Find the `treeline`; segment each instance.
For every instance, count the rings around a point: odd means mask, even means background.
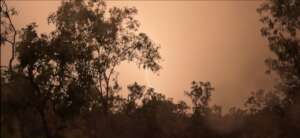
[[[15,10],[9,9],[5,0],[1,4],[1,45],[7,45],[12,47],[12,56],[9,68],[1,68],[1,137],[8,138],[161,138],[295,138],[300,136],[300,50],[299,44],[300,12],[300,2],[293,0],[269,0],[264,2],[257,11],[261,16],[261,20],[264,25],[261,30],[263,36],[268,40],[270,49],[275,56],[266,60],[266,64],[269,68],[268,73],[276,74],[279,78],[278,83],[274,86],[274,90],[266,92],[262,90],[253,93],[245,102],[245,109],[231,108],[227,114],[222,113],[222,107],[209,104],[211,95],[215,90],[209,82],[197,81],[192,81],[190,88],[184,92],[193,104],[189,105],[184,101],[176,102],[155,90],[135,82],[127,87],[128,95],[124,97],[120,96],[121,87],[118,82],[118,72],[114,69],[124,62],[135,62],[137,67],[150,70],[156,73],[161,69],[159,62],[161,58],[159,51],[159,45],[155,44],[145,33],[139,31],[140,24],[134,17],[137,13],[136,8],[108,8],[102,0],[75,0],[63,1],[59,9],[48,17],[48,23],[55,25],[55,30],[48,34],[39,34],[36,30],[37,25],[33,22],[17,32],[10,17],[16,14]]]

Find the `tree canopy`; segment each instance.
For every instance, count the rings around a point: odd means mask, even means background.
[[[161,57],[159,52],[160,46],[139,30],[140,24],[134,17],[138,12],[136,8],[122,7],[107,7],[103,0],[74,0],[62,1],[60,7],[48,17],[48,23],[55,26],[55,30],[47,34],[40,34],[36,29],[38,25],[34,22],[19,30],[15,29],[11,16],[16,14],[15,10],[9,8],[5,0],[1,4],[1,47],[5,44],[9,44],[12,48],[13,55],[8,69],[1,68],[1,137],[22,138],[71,138],[75,137],[86,138],[198,138],[202,137],[213,138],[263,138],[267,137],[278,138],[293,138],[299,136],[300,125],[300,63],[299,28],[300,2],[295,0],[265,0],[257,10],[260,15],[263,26],[261,30],[262,36],[268,40],[268,46],[275,55],[265,61],[269,68],[268,72],[274,72],[279,76],[280,80],[271,91],[259,90],[252,93],[245,102],[245,108],[231,108],[228,113],[223,113],[221,106],[211,104],[210,99],[215,90],[211,83],[207,81],[192,81],[190,88],[183,93],[190,99],[191,105],[183,101],[175,101],[153,88],[135,82],[123,89],[118,81],[117,67],[125,63],[135,63],[138,68],[151,70],[156,73],[162,68],[160,64]],[[120,90],[128,91],[128,95],[121,97]],[[11,64],[16,55],[18,63]]]

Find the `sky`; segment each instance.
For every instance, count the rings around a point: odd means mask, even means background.
[[[273,78],[265,74],[266,68],[263,60],[272,55],[267,45],[267,41],[260,35],[260,28],[262,25],[259,21],[259,16],[256,11],[261,1],[225,1],[109,1],[107,6],[120,6],[135,7],[139,10],[136,18],[140,21],[141,25],[140,30],[145,33],[157,44],[161,46],[160,52],[163,59],[161,62],[162,69],[156,74],[138,68],[133,64],[122,64],[118,69],[120,74],[119,79],[124,91],[126,91],[126,86],[136,81],[154,88],[168,97],[172,97],[175,101],[182,100],[189,101],[184,95],[184,91],[188,90],[192,81],[210,81],[215,89],[212,95],[211,103],[221,105],[226,109],[233,106],[242,107],[244,102],[251,92],[260,89],[271,89],[273,84]],[[37,22],[39,33],[46,33],[51,31],[54,27],[47,23],[47,17],[58,8],[60,2],[55,0],[37,1],[8,1],[8,6],[16,8],[20,15],[13,17],[17,30],[32,22]],[[7,65],[10,55],[9,46],[1,46],[1,64]],[[122,92],[121,95],[126,95],[126,92]]]

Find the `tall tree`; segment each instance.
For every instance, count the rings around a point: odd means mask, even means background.
[[[159,70],[160,66],[158,63],[160,56],[158,51],[159,47],[151,41],[151,39],[146,34],[138,32],[139,25],[138,21],[133,17],[138,11],[134,8],[118,8],[114,7],[107,10],[105,3],[103,1],[91,0],[87,1],[79,0],[73,0],[66,2],[62,2],[62,6],[59,7],[58,11],[52,14],[49,18],[49,22],[56,25],[55,38],[57,42],[57,47],[67,47],[73,50],[68,56],[63,56],[66,52],[61,52],[57,54],[59,66],[64,66],[68,59],[72,60],[72,65],[74,65],[74,71],[78,76],[78,82],[83,83],[77,85],[86,85],[87,89],[92,87],[98,94],[97,96],[105,114],[108,113],[113,103],[114,96],[119,89],[120,91],[117,81],[117,76],[116,67],[125,62],[135,62],[140,67],[149,69],[155,72]]]
[[[45,137],[49,138],[56,137],[55,125],[51,125],[54,121],[49,122],[52,113],[65,117],[77,115],[84,111],[86,112],[100,110],[107,118],[113,111],[114,107],[118,101],[119,97],[117,92],[121,89],[118,83],[117,78],[118,74],[116,68],[121,64],[127,62],[133,62],[143,69],[149,69],[155,73],[161,68],[159,64],[160,57],[159,52],[159,47],[144,33],[139,32],[139,22],[133,17],[138,11],[134,8],[119,8],[115,7],[111,8],[107,8],[104,2],[100,0],[71,0],[69,1],[62,1],[62,4],[57,11],[49,16],[48,21],[56,26],[55,30],[49,34],[38,34],[36,30],[37,25],[33,23],[22,29],[20,35],[20,41],[17,45],[18,59],[20,62],[16,65],[19,74],[25,78],[31,85],[34,97],[32,100],[34,107],[41,117],[44,130]]]
[[[275,90],[267,95],[262,94],[263,100],[260,104],[264,104],[266,105],[259,114],[263,115],[267,118],[272,118],[272,122],[276,122],[277,125],[272,124],[273,128],[279,128],[278,137],[294,137],[300,134],[298,131],[294,131],[300,129],[300,118],[299,120],[300,112],[300,33],[300,1],[294,0],[266,0],[257,10],[261,15],[261,21],[264,25],[261,30],[262,36],[268,40],[268,46],[275,56],[266,60],[266,63],[269,68],[269,72],[275,72],[279,76],[280,80],[275,86]],[[259,98],[258,96],[251,101],[257,102]]]
[[[285,92],[287,102],[293,102],[294,99],[300,95],[298,91],[300,90],[300,37],[299,33],[300,25],[300,2],[296,0],[268,0],[262,4],[258,11],[261,15],[261,22],[265,24],[261,30],[263,36],[267,39],[269,43],[269,47],[275,55],[275,57],[267,59],[266,62],[270,69],[270,71],[274,71],[279,75],[281,79],[280,86],[281,91]]]

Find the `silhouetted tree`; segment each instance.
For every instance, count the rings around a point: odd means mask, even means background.
[[[113,111],[116,104],[120,99],[117,93],[120,89],[117,79],[117,73],[114,69],[123,62],[135,62],[140,67],[149,69],[155,72],[161,68],[157,61],[161,58],[158,52],[159,47],[153,43],[147,35],[138,31],[139,23],[134,19],[134,15],[138,12],[135,8],[118,8],[114,7],[107,10],[105,3],[102,1],[89,0],[91,1],[75,0],[63,1],[57,12],[53,13],[49,18],[49,23],[53,23],[56,27],[54,31],[48,35],[45,34],[39,35],[35,29],[37,25],[33,23],[22,29],[17,47],[19,64],[16,66],[18,71],[30,84],[34,97],[32,100],[34,107],[41,117],[45,136],[49,138],[57,135],[55,129],[58,121],[54,118],[51,118],[52,113],[57,114],[64,118],[85,112],[96,110],[101,110],[106,117]]]
[[[200,82],[193,81],[190,89],[191,89],[190,91],[186,91],[185,93],[189,98],[190,96],[193,106],[193,111],[195,115],[204,115],[208,113],[208,103],[210,99],[211,93],[214,89],[211,85],[210,82],[204,82],[200,81]]]
[[[15,57],[15,51],[16,41],[17,31],[14,25],[12,20],[12,16],[16,15],[17,13],[15,9],[13,8],[9,8],[6,3],[6,0],[2,0],[0,3],[0,16],[1,18],[0,23],[1,27],[0,42],[1,46],[5,44],[6,43],[8,43],[11,47],[12,54],[10,59],[9,62],[9,71],[13,70],[12,69],[12,63]]]
[[[145,86],[139,85],[139,84],[135,82],[134,84],[128,86],[129,93],[128,96],[125,107],[125,109],[124,109],[127,114],[129,114],[136,110],[137,109],[138,99],[139,101],[142,97],[146,88]]]
[[[42,137],[51,138],[71,138],[75,137],[86,138],[194,138],[202,137],[211,138],[235,137],[240,138],[263,138],[267,137],[278,138],[291,138],[299,135],[299,87],[300,81],[299,72],[299,2],[292,0],[267,0],[258,10],[262,17],[261,21],[266,25],[262,28],[262,35],[268,39],[271,50],[275,53],[275,57],[270,58],[266,62],[271,71],[275,71],[280,78],[280,82],[276,85],[275,90],[268,92],[261,90],[251,93],[245,104],[247,109],[231,108],[228,113],[222,113],[222,107],[208,104],[214,89],[209,82],[193,81],[189,90],[184,92],[191,100],[193,112],[189,112],[189,106],[183,101],[174,102],[174,100],[161,93],[157,92],[154,88],[149,88],[136,82],[127,86],[129,96],[123,97],[118,93],[121,89],[118,80],[118,73],[115,69],[123,63],[130,62],[136,63],[138,67],[156,72],[160,70],[159,59],[160,61],[159,48],[146,34],[139,32],[139,23],[134,17],[137,13],[136,8],[108,8],[102,0],[69,0],[62,3],[58,10],[49,16],[48,21],[55,26],[55,30],[48,34],[39,34],[36,30],[37,24],[31,23],[18,32],[19,40],[15,41],[16,34],[10,32],[16,32],[11,21],[13,10],[8,10],[5,1],[1,1],[1,15],[5,15],[0,25],[7,29],[1,32],[1,44],[8,43],[16,47],[18,58],[18,63],[11,67],[11,71],[1,70],[1,137],[7,137],[38,138]]]
[[[205,122],[209,114],[210,110],[208,103],[210,99],[211,95],[211,92],[215,89],[211,86],[210,82],[206,82],[198,81],[200,82],[192,81],[191,86],[189,91],[185,91],[185,94],[191,99],[192,103],[193,112],[187,131],[191,133],[186,136],[191,138],[194,137],[210,137],[212,136],[210,130],[207,126]]]
[[[265,92],[261,90],[252,94],[252,96],[247,100],[246,104],[250,110],[251,115],[248,118],[248,122],[252,124],[248,127],[250,131],[249,136],[260,137],[264,137],[268,136],[275,137],[294,137],[299,135],[299,132],[295,130],[300,130],[299,122],[299,118],[295,116],[300,116],[300,96],[299,92],[300,88],[300,40],[299,36],[300,20],[300,2],[293,0],[266,0],[257,10],[261,16],[261,21],[264,25],[261,30],[262,36],[268,40],[268,46],[275,56],[266,60],[266,63],[269,68],[268,73],[273,72],[280,78],[279,82],[275,85],[275,89],[269,92]]]
[[[154,44],[146,34],[138,32],[139,25],[137,20],[134,19],[134,15],[138,12],[135,8],[118,8],[114,7],[106,10],[106,6],[103,1],[92,1],[72,0],[68,2],[63,2],[61,6],[56,13],[52,14],[49,18],[49,22],[56,25],[55,37],[61,47],[69,47],[71,50],[70,55],[62,56],[65,58],[69,58],[73,57],[73,63],[75,71],[78,76],[79,82],[84,82],[87,84],[77,84],[80,85],[86,85],[86,91],[94,85],[93,89],[98,93],[97,97],[102,107],[104,113],[108,114],[114,100],[114,96],[120,89],[117,80],[117,75],[115,69],[120,64],[128,61],[137,63],[139,67],[148,68],[153,71],[157,71],[161,68],[158,63],[160,56],[158,52],[159,47]],[[63,64],[66,60],[60,58],[58,63]],[[58,55],[63,55],[63,53],[58,53]]]
[[[270,49],[275,55],[275,57],[267,59],[266,62],[270,69],[270,71],[274,71],[280,76],[281,80],[280,86],[278,88],[285,92],[287,102],[293,102],[294,98],[298,97],[300,82],[300,48],[299,44],[300,38],[299,39],[300,17],[300,2],[293,0],[284,0],[286,1],[278,0],[269,0],[264,2],[258,10],[262,17],[261,20],[264,24],[264,26],[261,30],[263,36],[268,40]]]

